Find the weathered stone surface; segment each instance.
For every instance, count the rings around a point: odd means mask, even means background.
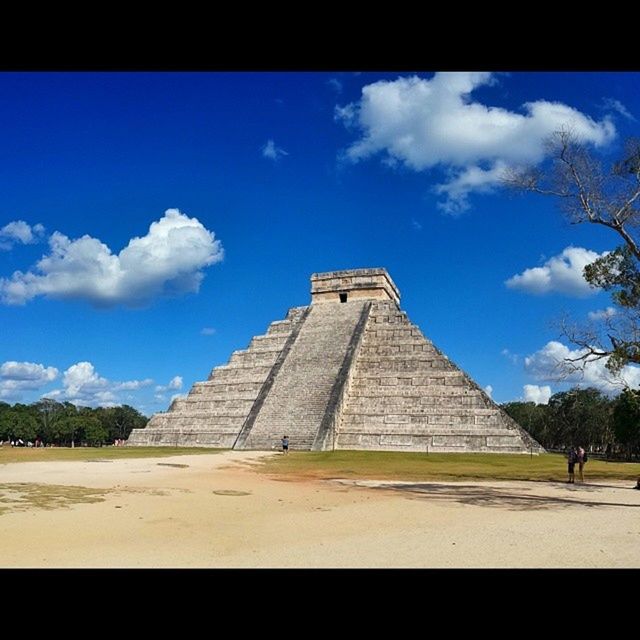
[[[145,430],[134,430],[128,443],[137,445],[233,447],[247,449],[275,449],[283,435],[289,435],[291,449],[360,449],[441,452],[465,451],[524,452],[543,450],[485,392],[430,342],[399,308],[400,292],[384,269],[363,269],[312,274],[312,305],[290,309],[285,320],[273,322],[265,335],[253,337],[247,349],[235,351],[226,365],[214,368],[207,381],[195,383],[187,398],[175,401],[167,413],[155,414]]]
[[[429,451],[541,451],[540,447],[462,371],[435,347],[392,301],[377,301],[372,303],[372,308],[359,353],[355,360],[350,392],[341,414],[335,442],[336,448],[361,449],[399,449]]]
[[[185,400],[176,400],[166,413],[157,413],[150,421],[145,429],[134,430],[127,444],[142,446],[199,446],[232,448],[270,372],[296,326],[300,323],[306,307],[297,307],[289,310],[285,320],[272,323],[266,335],[254,337],[246,350],[234,352],[228,364],[212,370],[208,381],[195,383]]]

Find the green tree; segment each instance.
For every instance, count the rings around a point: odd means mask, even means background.
[[[55,425],[53,432],[55,440],[59,443],[70,443],[71,447],[74,448],[76,441],[82,440],[86,418],[78,415],[65,415]]]
[[[149,420],[134,408],[128,405],[98,409],[96,415],[108,432],[108,440],[112,442],[116,439],[127,439],[134,428],[144,428]]]
[[[624,390],[616,400],[613,416],[615,434],[618,441],[624,446],[627,456],[631,457],[634,452],[637,453],[640,449],[640,391],[628,390]]]
[[[553,395],[550,399],[548,405],[537,405],[532,402],[514,402],[503,405],[504,410],[547,449],[562,449],[577,443],[589,449],[605,450],[615,439],[612,423],[612,401],[596,389],[591,388],[585,389],[576,388]]]
[[[82,418],[83,422],[83,428],[82,426],[85,441],[92,446],[96,446],[104,444],[108,437],[108,432],[97,417],[93,416],[87,416]]]
[[[25,443],[29,441],[34,441],[37,434],[37,421],[24,405],[17,404],[11,409],[0,412],[0,434],[3,434],[3,439],[22,439]]]
[[[607,397],[595,388],[584,389],[574,388],[568,391],[556,393],[549,399],[549,409],[552,414],[554,447],[566,447],[572,445],[581,445],[586,448],[606,449],[613,436],[611,428],[611,403]]]
[[[554,446],[551,439],[552,426],[549,417],[548,405],[537,404],[533,402],[518,402],[507,403],[502,406],[505,411],[537,441],[545,448]]]
[[[38,421],[38,435],[46,442],[54,441],[55,428],[58,421],[70,413],[69,407],[52,399],[44,398],[30,405],[37,415]],[[76,413],[74,408],[73,413]]]

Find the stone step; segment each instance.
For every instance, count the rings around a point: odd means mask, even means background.
[[[213,448],[231,448],[236,437],[235,433],[228,434],[215,431],[207,431],[203,429],[198,431],[188,432],[177,429],[170,429],[147,431],[147,429],[134,429],[126,445],[132,446],[208,447]]]
[[[270,393],[267,397],[244,444],[244,448],[257,448],[271,442],[278,442],[286,429],[294,429],[290,436],[303,439],[298,446],[305,442],[311,447],[321,425],[337,375],[344,361],[348,346],[365,307],[366,302],[352,302],[344,304],[313,305],[288,356],[275,379]]]
[[[473,414],[461,415],[438,414],[434,415],[408,415],[404,413],[400,414],[378,415],[346,414],[342,414],[342,424],[347,425],[365,425],[373,429],[375,425],[399,425],[404,424],[458,426],[467,425],[467,426],[478,425],[498,425],[504,423],[499,412],[488,415],[478,415],[474,416]]]
[[[379,416],[394,415],[400,413],[409,416],[442,415],[458,415],[462,416],[471,415],[493,415],[500,412],[494,408],[456,405],[452,406],[435,405],[423,404],[419,398],[417,402],[393,403],[386,403],[383,399],[367,398],[365,402],[358,402],[362,398],[351,398],[348,404],[341,413],[345,416],[354,415],[375,415]]]
[[[269,327],[266,336],[274,336],[284,334],[288,335],[291,331],[292,326],[292,322],[287,320],[277,321],[271,323]]]
[[[443,361],[439,359],[421,360],[406,360],[392,361],[380,359],[360,362],[356,371],[363,377],[368,377],[372,378],[385,376],[393,378],[393,374],[398,374],[404,376],[412,376],[427,375],[431,376],[442,375],[448,373],[453,376],[462,376],[463,374],[455,370],[455,366],[447,361]]]
[[[281,351],[285,343],[291,332],[289,328],[288,332],[279,332],[272,334],[268,334],[261,336],[256,336],[250,341],[248,349],[250,352],[275,351]]]
[[[258,392],[263,384],[259,382],[241,382],[225,381],[215,379],[207,381],[195,383],[189,394],[199,395],[237,393],[249,393]]]
[[[238,383],[263,383],[271,369],[270,367],[255,367],[253,368],[226,369],[221,371],[216,371],[214,377],[218,382],[222,382],[226,384],[233,382]]]
[[[254,402],[260,390],[250,391],[217,391],[210,389],[204,392],[200,392],[196,394],[190,392],[186,399],[189,401],[193,400],[198,401],[216,401],[223,398],[229,400],[244,400]]]
[[[245,419],[243,416],[217,416],[214,418],[207,414],[201,414],[189,413],[187,414],[173,414],[168,418],[154,422],[152,425],[150,422],[146,429],[161,428],[191,428],[195,429],[202,428],[219,428],[232,427],[236,429],[236,436]]]
[[[246,416],[253,405],[254,400],[249,400],[240,405],[210,403],[206,401],[198,401],[188,402],[180,406],[180,408],[171,412],[173,414],[187,415],[188,414],[206,414],[214,418],[218,416]],[[228,401],[231,402],[238,402],[236,401]]]
[[[280,352],[279,350],[277,351],[264,351],[260,352],[252,351],[234,351],[227,365],[229,367],[253,368],[257,366],[273,366]]]

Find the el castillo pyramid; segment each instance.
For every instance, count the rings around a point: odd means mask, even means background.
[[[542,452],[542,447],[485,394],[483,390],[431,343],[399,307],[400,292],[385,269],[373,268],[320,273],[311,275],[311,305],[291,308],[283,320],[273,322],[264,335],[254,337],[246,350],[234,351],[227,365],[215,367],[206,381],[195,383],[186,398],[174,400],[167,413],[156,413],[145,428],[133,430],[127,444],[151,446],[193,446],[269,450],[277,448],[283,435],[288,434],[292,450],[362,449],[443,452],[494,452],[517,453]]]

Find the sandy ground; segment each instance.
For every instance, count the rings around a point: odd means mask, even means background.
[[[383,483],[343,480],[300,482],[275,480],[251,470],[250,463],[265,453],[227,452],[217,455],[87,462],[44,462],[0,465],[0,536],[0,567],[640,567],[640,492],[630,488],[632,483],[611,481],[581,485],[523,482],[465,482]],[[28,502],[33,487],[47,492],[46,508]],[[76,493],[95,502],[75,503]]]

